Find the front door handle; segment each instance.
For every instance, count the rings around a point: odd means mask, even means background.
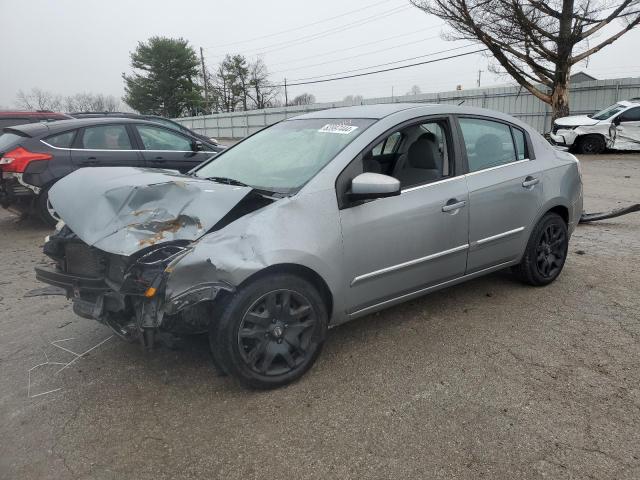
[[[155,157],[152,161],[153,162],[160,163],[167,162],[165,161],[167,160],[162,157]]]
[[[522,186],[525,188],[533,187],[539,183],[539,179],[534,177],[529,176],[525,178],[526,179],[522,182]]]
[[[456,199],[450,199],[442,208],[442,212],[449,212],[457,210],[464,207],[466,205],[466,201],[459,201]]]

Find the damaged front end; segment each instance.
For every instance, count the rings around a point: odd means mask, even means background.
[[[157,334],[169,332],[175,334],[206,332],[211,320],[212,301],[223,291],[232,292],[234,287],[218,279],[218,272],[210,259],[178,265],[191,252],[202,237],[223,227],[238,217],[259,209],[274,201],[256,193],[252,188],[218,183],[172,172],[121,167],[104,169],[81,169],[62,179],[50,190],[49,198],[65,224],[47,239],[43,252],[55,261],[53,268],[36,268],[36,276],[41,281],[62,288],[73,302],[74,312],[83,317],[97,320],[112,328],[116,334],[127,340],[139,338],[146,347],[151,347]]]
[[[234,292],[234,287],[223,282],[208,282],[194,283],[183,289],[167,288],[168,281],[177,262],[191,251],[189,241],[176,241],[148,247],[129,257],[102,251],[85,243],[72,232],[66,225],[47,240],[43,252],[55,261],[53,268],[36,268],[37,280],[62,288],[73,302],[73,310],[78,316],[96,320],[108,326],[120,337],[128,341],[140,340],[145,347],[151,348],[158,337],[205,332],[211,319],[211,303],[221,291]]]

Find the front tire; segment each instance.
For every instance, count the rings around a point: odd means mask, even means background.
[[[319,355],[326,337],[328,318],[327,309],[322,297],[314,285],[300,277],[288,274],[275,274],[259,278],[238,289],[226,302],[216,323],[210,329],[210,344],[214,357],[221,367],[247,387],[259,389],[277,388],[297,380],[311,367]]]
[[[42,190],[36,200],[36,211],[41,220],[49,227],[54,228],[60,220],[59,216],[57,214],[53,208],[49,200],[49,188]]]
[[[568,250],[568,232],[566,222],[557,214],[549,211],[536,225],[531,234],[524,254],[520,264],[514,267],[514,272],[524,282],[534,286],[543,286],[551,283],[560,275],[565,262]]]
[[[605,151],[606,145],[604,138],[600,135],[588,135],[578,138],[578,149],[579,153],[584,154],[599,154]]]

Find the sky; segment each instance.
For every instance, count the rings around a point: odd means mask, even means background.
[[[0,0],[2,63],[0,70],[0,108],[15,107],[17,90],[27,91],[34,87],[64,95],[88,92],[123,97],[122,73],[131,73],[130,54],[138,43],[156,35],[185,38],[198,51],[203,46],[206,65],[212,68],[228,53],[242,53],[252,60],[259,57],[267,64],[273,83],[294,83],[306,78],[332,74],[418,57],[414,62],[472,51],[477,48],[467,42],[449,42],[441,37],[448,29],[437,17],[429,16],[409,4],[408,0],[325,0],[318,2],[295,0],[126,0]],[[415,84],[423,93],[454,90],[458,84],[467,89],[475,87],[481,69],[481,86],[509,83],[509,78],[488,73],[489,58],[482,54],[474,54],[427,65],[334,82],[288,87],[289,98],[305,92],[313,94],[319,102],[341,101],[346,95],[361,95],[367,98],[406,94]],[[640,28],[636,28],[612,45],[591,57],[588,64],[576,66],[573,71],[585,71],[598,78],[640,76],[640,62],[637,51],[640,40]],[[456,49],[445,53],[428,55],[448,49]]]

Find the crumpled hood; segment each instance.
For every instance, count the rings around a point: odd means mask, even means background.
[[[250,187],[233,186],[163,170],[128,167],[98,168],[82,168],[58,181],[49,191],[49,198],[53,207],[61,218],[78,237],[86,243],[107,252],[128,256],[153,244],[174,240],[196,240],[206,233],[251,191]]]
[[[558,126],[565,126],[569,127],[582,126],[588,126],[597,124],[599,121],[589,117],[585,115],[577,115],[575,116],[569,116],[556,119],[555,122]]]

